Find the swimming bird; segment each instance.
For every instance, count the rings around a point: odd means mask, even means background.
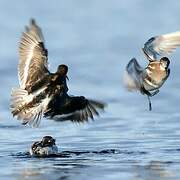
[[[18,67],[19,83],[20,87],[12,90],[11,99],[11,111],[13,116],[17,116],[17,119],[21,120],[24,125],[28,124],[34,127],[38,127],[41,119],[43,115],[47,112],[54,112],[58,113],[56,108],[52,106],[53,102],[57,102],[56,98],[59,100],[64,99],[68,100],[75,99],[67,94],[68,88],[66,80],[68,79],[67,75],[68,71],[68,66],[64,64],[59,65],[55,73],[51,73],[48,69],[48,52],[45,47],[45,43],[43,35],[40,27],[36,23],[34,19],[31,19],[30,24],[25,30],[22,34],[19,47],[19,53],[20,59]],[[81,101],[77,98],[69,106],[65,106],[64,104],[58,109],[60,114],[69,114],[69,112],[77,114],[78,110],[79,112],[87,114],[79,118],[74,117],[74,121],[80,121],[84,122],[84,117],[86,121],[88,117],[89,118],[93,119],[93,115],[98,115],[98,110],[104,109],[104,103],[89,100],[84,97]],[[80,106],[79,103],[86,104],[79,109]],[[66,103],[65,101],[62,102]]]
[[[149,63],[146,68],[141,67],[138,62],[135,58],[131,59],[127,65],[126,68],[124,75],[124,82],[127,89],[131,91],[135,90],[148,97],[149,105],[149,110],[153,110],[152,109],[150,98],[158,93],[160,88],[165,82],[169,76],[170,74],[170,69],[169,67],[170,61],[166,56],[173,52],[179,45],[180,47],[180,31],[176,32],[153,37],[148,40],[144,45],[142,49],[143,52],[146,58],[148,59]]]
[[[40,156],[40,157],[44,156],[53,155],[58,153],[58,148],[55,143],[56,140],[53,137],[49,136],[44,136],[41,141],[34,142],[29,151],[30,155],[33,156]]]

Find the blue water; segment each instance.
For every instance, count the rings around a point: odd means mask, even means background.
[[[95,0],[87,1],[81,0],[27,1],[22,0],[16,1],[0,0],[0,57],[1,61],[0,70],[0,179],[43,179],[80,180],[101,179],[105,180],[118,179],[150,180],[169,179],[180,179],[180,115],[179,106],[180,95],[179,91],[180,83],[179,79],[180,59],[180,49],[171,55],[171,75],[167,81],[161,89],[159,94],[152,98],[153,111],[149,113],[147,98],[137,93],[129,93],[123,88],[122,77],[125,66],[132,57],[136,57],[142,66],[146,66],[147,62],[144,58],[140,49],[145,41],[152,36],[180,30],[180,1],[161,0],[157,1],[129,0]],[[31,17],[35,18],[38,24],[42,27],[49,53],[50,70],[55,71],[58,65],[64,63],[69,66],[69,84],[70,94],[77,95],[83,95],[89,98],[101,100],[109,104],[105,112],[93,122],[82,125],[72,124],[68,122],[60,123],[44,119],[38,129],[22,126],[19,121],[13,118],[9,110],[9,101],[11,88],[18,86],[17,70],[18,58],[18,44],[21,33]],[[68,151],[68,157],[31,158],[25,154],[33,142],[41,139],[45,135],[50,135],[54,137],[61,152]]]

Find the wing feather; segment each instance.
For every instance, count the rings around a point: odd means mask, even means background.
[[[131,59],[127,66],[126,67],[126,68],[123,79],[125,87],[130,91],[135,90],[140,90],[142,83],[142,77],[143,69],[139,64],[135,58],[134,58],[132,59]]]
[[[176,31],[178,32],[175,32],[167,34],[154,37],[150,38],[144,45],[143,51],[148,59],[151,61],[157,60],[157,56],[164,56],[168,55],[173,52],[176,48],[180,46],[180,31]]]
[[[50,102],[51,98],[52,97],[48,97],[40,101],[42,102],[34,104],[30,104],[35,96],[36,95],[31,94],[27,94],[29,93],[25,90],[23,89],[13,89],[11,97],[11,111],[13,115],[13,116],[17,116],[17,119],[22,121],[22,124],[28,124],[33,127],[38,127],[40,123],[42,116],[46,109],[49,102]]]
[[[31,87],[33,83],[39,80],[49,73],[48,68],[48,53],[46,48],[45,47],[44,42],[44,38],[42,32],[40,28],[33,19],[30,22],[30,26],[25,28],[25,32],[22,33],[22,35],[19,47],[19,53],[20,59],[18,67],[18,72],[20,87],[27,90]]]
[[[61,104],[62,100],[60,96],[58,100],[56,96],[56,102],[50,106],[48,112],[45,113],[45,117],[51,118],[57,121],[64,121],[69,120],[73,122],[81,123],[89,121],[87,120],[90,119],[94,120],[94,116],[99,116],[99,110],[104,110],[105,105],[104,103],[92,100],[89,100],[82,96],[76,96],[70,97],[72,96],[67,96],[66,99],[66,103],[63,105]]]

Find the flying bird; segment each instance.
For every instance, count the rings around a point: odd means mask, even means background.
[[[68,66],[64,64],[59,65],[55,73],[51,73],[48,69],[48,51],[45,46],[44,38],[40,27],[36,23],[34,19],[30,19],[30,25],[24,29],[26,30],[22,34],[19,47],[19,59],[18,71],[19,83],[20,87],[12,89],[11,98],[11,111],[13,115],[17,117],[18,120],[21,120],[24,125],[28,124],[34,127],[38,127],[40,123],[42,116],[54,118],[54,114],[59,114],[63,116],[63,120],[65,118],[71,120],[75,122],[86,122],[89,118],[92,119],[96,116],[99,115],[98,111],[104,109],[105,105],[106,104],[96,101],[89,100],[84,97],[80,98],[73,96],[68,96],[68,90],[67,81]],[[54,106],[58,103],[58,107]]]
[[[153,37],[148,40],[144,45],[142,49],[143,52],[149,63],[146,68],[141,67],[138,62],[135,58],[131,59],[127,65],[126,68],[124,75],[124,83],[128,90],[133,91],[133,90],[138,91],[142,94],[147,96],[148,98],[149,106],[149,110],[152,110],[152,107],[150,98],[158,93],[160,88],[165,82],[169,76],[170,74],[170,69],[169,67],[170,61],[167,57],[163,57],[171,54],[179,45],[180,47],[180,31],[176,32]]]

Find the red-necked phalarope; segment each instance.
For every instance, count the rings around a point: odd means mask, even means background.
[[[146,68],[142,68],[138,63],[136,59],[134,58],[130,61],[126,67],[126,69],[124,77],[124,82],[128,90],[138,90],[143,94],[147,95],[149,103],[149,110],[151,110],[151,104],[150,97],[151,97],[158,93],[161,86],[162,86],[169,76],[170,72],[169,66],[170,62],[168,58],[167,57],[163,57],[158,60],[158,56],[163,56],[167,55],[171,53],[179,46],[180,46],[180,31],[176,32],[175,32],[150,38],[144,45],[144,48],[142,48],[144,54],[149,61],[149,63],[147,67]]]
[[[30,155],[35,156],[46,156],[56,154],[58,153],[58,148],[55,143],[55,139],[50,136],[44,136],[41,141],[38,141],[34,143],[33,144],[31,147],[29,153],[30,151]]]

